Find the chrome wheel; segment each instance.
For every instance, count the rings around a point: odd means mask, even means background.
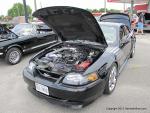
[[[17,51],[12,51],[11,53],[10,51],[9,58],[9,62],[13,63],[14,64],[20,60],[20,55],[22,54]]]
[[[117,79],[117,70],[116,66],[113,66],[111,72],[110,71],[109,82],[109,90],[110,92],[113,91],[116,85]]]

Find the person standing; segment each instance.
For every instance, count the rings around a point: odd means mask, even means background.
[[[136,29],[136,24],[138,23],[139,17],[138,18],[137,14],[133,14],[132,21],[131,20],[132,25],[131,23],[132,27],[132,29]]]
[[[145,18],[144,20],[145,16],[144,18],[144,12],[142,12],[139,16],[138,22],[137,35],[140,31],[142,35],[144,34],[143,30],[144,26],[144,22]]]

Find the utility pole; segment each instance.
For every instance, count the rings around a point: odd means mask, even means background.
[[[34,0],[35,12],[37,9],[37,4],[36,0]]]
[[[25,17],[25,22],[28,23],[28,15],[27,11],[26,0],[23,0],[24,7]]]
[[[106,0],[104,0],[104,4],[105,14],[107,11],[106,4]]]
[[[149,14],[150,12],[150,0],[148,2],[148,9],[147,10]]]
[[[131,16],[133,16],[133,12],[134,4],[134,0],[131,0]]]
[[[42,3],[40,1],[40,8],[42,8]]]
[[[126,1],[124,0],[124,4],[123,2],[124,8],[124,13],[126,9]]]

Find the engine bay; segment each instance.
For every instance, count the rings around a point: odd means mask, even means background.
[[[83,72],[92,64],[96,61],[96,60],[102,53],[99,49],[91,48],[93,47],[74,45],[62,45],[58,47],[57,46],[51,49],[50,52],[47,53],[40,57],[37,61],[37,66],[36,68],[41,70],[41,69],[46,71],[47,72],[55,73],[63,75],[64,74],[71,72]]]

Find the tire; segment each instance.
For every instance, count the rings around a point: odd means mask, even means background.
[[[130,58],[133,58],[135,54],[135,45],[133,45],[131,55],[130,53]]]
[[[22,55],[22,54],[21,50],[15,47],[11,48],[7,51],[7,52],[5,56],[5,59],[6,63],[13,65],[14,65],[20,62]]]
[[[107,78],[108,76],[106,83],[104,91],[104,94],[111,94],[114,90],[116,86],[118,74],[118,71],[116,63],[114,63],[111,67],[109,73],[108,71],[108,75]]]

